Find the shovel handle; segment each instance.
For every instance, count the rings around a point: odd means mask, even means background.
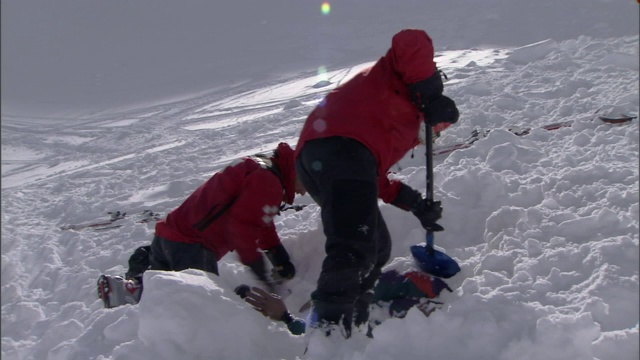
[[[412,248],[412,255],[419,261],[420,267],[423,271],[438,277],[448,278],[458,273],[460,268],[456,261],[445,254],[434,249],[434,232],[431,228],[426,230],[426,247],[415,245]],[[426,156],[426,198],[433,201],[433,134],[431,126],[427,123],[425,118]]]
[[[426,153],[426,200],[433,200],[433,132],[432,127],[428,124],[425,118],[425,131]]]
[[[433,200],[433,131],[431,126],[430,126],[425,118],[424,120],[425,124],[426,160],[426,200]],[[429,253],[433,253],[434,240],[434,233],[431,229],[427,229],[426,236],[426,241],[427,249]]]
[[[434,233],[431,231],[427,231],[426,238],[426,244],[428,248],[433,248],[434,244]]]
[[[426,234],[426,249],[428,254],[432,255],[434,252],[434,234],[432,231],[428,230]]]

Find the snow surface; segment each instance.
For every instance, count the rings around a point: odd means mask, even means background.
[[[639,64],[638,5],[635,1],[518,0],[418,2],[354,1],[348,4],[334,3],[330,15],[320,15],[320,3],[244,1],[236,2],[254,9],[239,16],[240,4],[219,12],[208,2],[167,2],[165,9],[142,7],[147,2],[109,1],[8,2],[3,0],[2,217],[2,359],[396,359],[637,359],[639,355],[639,119],[623,125],[602,124],[596,114],[605,104],[637,115],[639,106]],[[435,39],[438,66],[450,77],[444,91],[459,103],[461,121],[444,132],[437,145],[459,143],[475,128],[492,128],[490,135],[473,146],[435,159],[435,196],[444,205],[443,232],[436,234],[436,245],[459,262],[463,271],[447,281],[455,291],[442,297],[447,306],[427,317],[413,309],[405,319],[390,319],[375,329],[373,341],[357,333],[349,341],[290,335],[282,323],[269,321],[237,298],[232,289],[240,283],[256,284],[248,270],[230,253],[219,264],[221,277],[195,271],[145,273],[145,291],[139,304],[104,310],[94,287],[99,274],[123,275],[132,250],[151,241],[154,226],[127,222],[123,227],[103,232],[58,230],[61,225],[106,218],[106,211],[170,211],[212,174],[240,156],[272,150],[281,140],[295,144],[304,119],[325,93],[385,53],[396,30],[409,26],[425,28]],[[278,230],[297,268],[297,276],[280,289],[294,315],[314,288],[321,264],[324,244],[317,206],[306,196],[296,198],[296,204],[312,204],[300,212],[288,211],[276,219]],[[408,247],[424,240],[424,232],[412,214],[380,204],[394,241],[390,268],[406,270],[414,267]],[[425,189],[424,147],[418,147],[395,167],[396,176],[417,189]],[[88,51],[98,43],[112,45],[116,35],[100,31],[115,18],[129,26],[108,28],[117,33],[128,31],[131,40],[107,53]],[[518,138],[506,129],[544,125],[569,120],[573,126],[552,131],[533,129],[529,135]],[[113,83],[100,91],[80,79],[99,67]],[[20,68],[12,56],[37,55],[39,49],[58,60],[29,74],[29,66],[40,65],[41,58],[24,58]],[[186,85],[193,79],[193,91],[205,85],[200,80],[206,74],[222,83],[201,94],[186,96]],[[175,100],[150,105],[145,90],[163,88]],[[209,14],[215,19],[227,16],[223,32],[205,34],[216,22],[202,24]],[[55,88],[69,96],[63,111],[47,94]],[[124,57],[131,60],[121,73],[114,64]],[[172,25],[155,35],[149,30],[162,23]],[[93,60],[75,71],[73,60]],[[78,42],[87,47],[75,54],[72,46]],[[25,29],[49,34],[33,44],[38,34]],[[239,74],[247,75],[240,81],[225,83]],[[134,45],[142,39],[150,41],[140,49]],[[161,76],[172,61],[174,71]],[[43,88],[28,97],[35,84]],[[22,46],[17,54],[4,50]]]

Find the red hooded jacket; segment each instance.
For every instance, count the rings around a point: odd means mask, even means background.
[[[399,181],[389,180],[386,175],[390,168],[396,163],[412,148],[419,144],[418,133],[423,116],[411,99],[407,84],[415,83],[428,78],[437,71],[434,61],[434,50],[431,39],[425,31],[408,29],[399,32],[392,38],[392,45],[385,56],[379,59],[372,67],[361,72],[329,93],[308,117],[301,132],[295,155],[297,158],[306,141],[314,139],[336,136],[353,138],[368,147],[377,160],[379,173],[385,175],[379,177],[379,197],[388,204],[396,199],[401,185]]]
[[[256,261],[262,256],[258,249],[267,250],[281,243],[272,219],[279,213],[281,202],[292,203],[295,195],[295,173],[292,149],[285,143],[281,143],[276,150],[277,155],[269,159],[277,169],[278,174],[266,167],[263,159],[256,157],[247,157],[215,174],[197,189],[177,208],[170,212],[166,218],[156,223],[156,235],[172,241],[203,245],[217,255],[218,260],[230,251],[236,250],[242,263],[248,265]]]

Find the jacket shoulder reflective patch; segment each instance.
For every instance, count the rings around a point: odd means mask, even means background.
[[[263,223],[267,224],[273,221],[274,217],[278,214],[279,210],[279,207],[275,206],[265,205],[262,209],[264,214],[266,214],[262,217]]]

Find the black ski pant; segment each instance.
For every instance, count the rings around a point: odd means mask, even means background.
[[[151,244],[150,265],[150,270],[181,271],[189,268],[201,270],[219,275],[217,265],[217,258],[215,254],[207,249],[202,244],[192,244],[174,241],[155,235]]]
[[[381,269],[390,258],[391,244],[389,232],[378,207],[378,172],[376,159],[367,147],[355,140],[343,137],[330,137],[306,142],[296,162],[297,174],[308,192],[321,209],[321,216],[324,234],[326,238],[325,249],[326,254],[318,281],[316,290],[311,294],[314,306],[315,317],[320,321],[336,323],[344,316],[345,326],[349,329],[354,315],[358,326],[358,318],[368,314],[368,306],[371,300],[372,290],[381,273]],[[367,314],[358,314],[359,309]]]

